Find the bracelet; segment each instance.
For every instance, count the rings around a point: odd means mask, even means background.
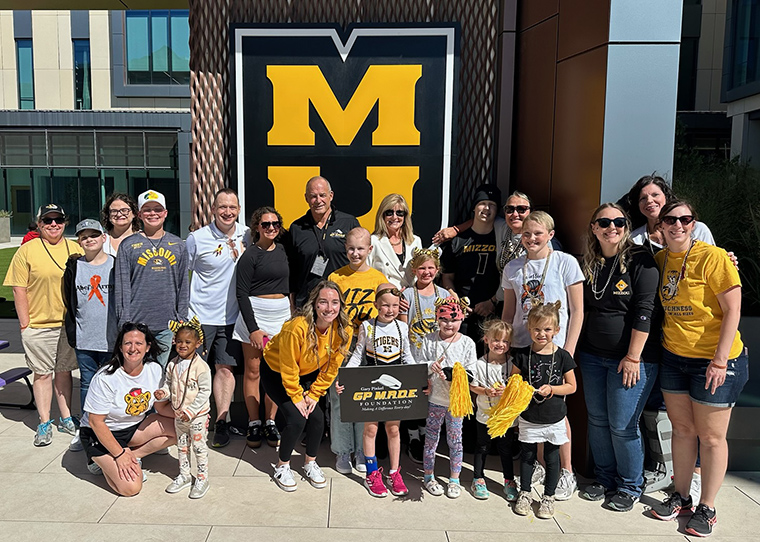
[[[711,360],[709,365],[711,365],[717,369],[722,370],[727,369],[727,364],[725,365],[720,365],[716,364],[714,360]]]
[[[460,232],[459,228],[455,225],[453,226],[452,227],[458,235]]]
[[[126,448],[123,448],[120,454],[113,456],[114,461],[115,460],[122,456],[126,452]]]
[[[624,358],[624,360],[628,360],[630,362],[637,364],[639,364],[641,360],[639,359],[640,360],[635,359],[630,356],[626,354]]]
[[[550,398],[554,396],[554,393],[553,386],[550,385],[550,393],[548,397],[546,398]]]

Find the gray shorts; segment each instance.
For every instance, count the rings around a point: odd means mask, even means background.
[[[208,325],[203,324],[202,327],[204,334],[206,353],[204,358],[207,362],[216,364],[232,366],[237,366],[242,364],[242,351],[241,344],[232,338],[234,328],[234,324],[222,326]]]

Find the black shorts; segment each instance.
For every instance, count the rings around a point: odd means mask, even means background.
[[[226,365],[234,367],[240,365],[239,360],[242,360],[242,349],[240,343],[232,338],[234,327],[234,323],[224,326],[206,325],[202,325],[207,353],[205,360],[211,364],[217,364]],[[199,350],[198,354],[203,354]]]
[[[99,441],[93,430],[89,427],[82,426],[80,429],[80,438],[86,455],[88,459],[88,463],[92,462],[92,458],[111,454]],[[111,430],[112,434],[122,448],[126,448],[136,432],[141,422],[127,428],[119,430]]]

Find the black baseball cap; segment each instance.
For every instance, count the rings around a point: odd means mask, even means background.
[[[66,219],[66,214],[64,210],[60,205],[54,203],[50,203],[39,207],[37,215],[37,220],[41,219],[44,216],[51,213],[57,213]]]

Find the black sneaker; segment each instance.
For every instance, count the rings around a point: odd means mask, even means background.
[[[260,448],[263,439],[262,434],[261,424],[257,424],[255,425],[249,425],[247,430],[246,443],[250,448]]]
[[[423,464],[423,445],[421,439],[411,439],[408,445],[408,455],[413,462],[419,464]]]
[[[276,425],[272,424],[265,424],[263,431],[264,437],[269,445],[272,447],[276,447],[280,445],[280,441],[281,437]]]
[[[716,511],[703,504],[699,504],[694,511],[686,526],[686,533],[700,537],[706,537],[711,535],[713,526],[717,523]]]
[[[212,447],[216,448],[220,448],[224,447],[228,445],[230,441],[228,426],[227,422],[223,420],[218,420],[215,425],[214,438],[213,436]]]
[[[610,499],[607,504],[608,507],[614,511],[625,512],[632,510],[633,506],[639,499],[635,496],[623,491],[617,491]]]
[[[680,515],[691,513],[693,509],[693,505],[691,496],[688,496],[685,500],[678,492],[674,492],[672,495],[659,504],[652,506],[651,512],[655,517],[664,521],[669,521],[674,519]]]
[[[603,499],[607,491],[607,488],[598,482],[595,482],[585,487],[583,490],[579,491],[579,495],[582,499],[590,501],[598,501]]]

